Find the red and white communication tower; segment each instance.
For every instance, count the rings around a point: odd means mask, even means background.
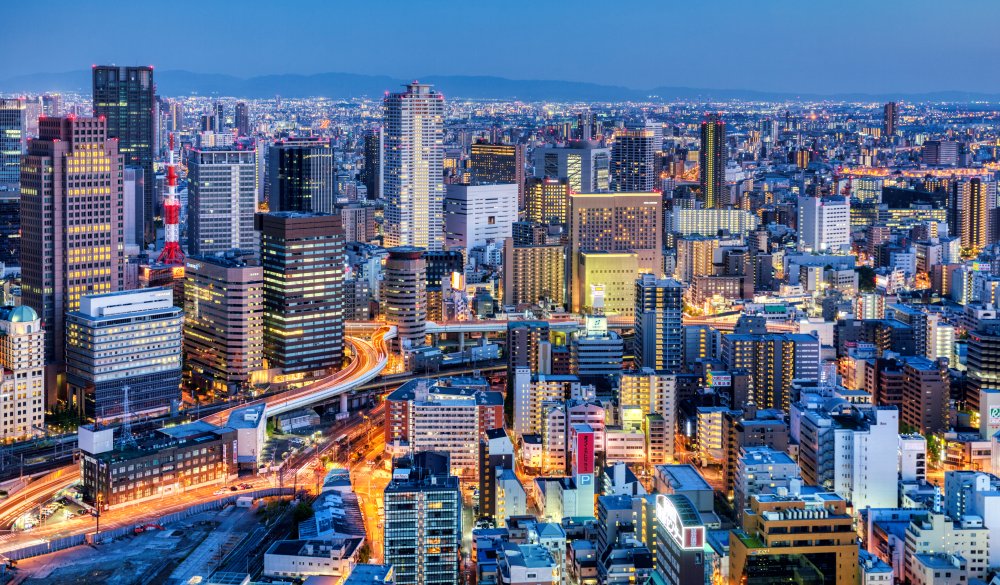
[[[184,263],[185,257],[179,243],[179,226],[180,202],[176,194],[177,180],[176,165],[174,161],[174,148],[173,133],[169,140],[169,160],[167,168],[167,193],[164,202],[164,220],[165,242],[164,247],[157,259],[158,263],[169,265],[180,265]]]

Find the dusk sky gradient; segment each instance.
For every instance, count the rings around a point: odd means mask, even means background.
[[[243,0],[151,2],[148,1],[5,2],[0,80],[33,73],[54,73],[89,68],[92,63],[152,64],[159,69],[250,76],[266,74],[340,72],[409,77],[432,75],[492,75],[510,78],[585,81],[642,89],[665,86],[821,93],[854,92],[918,92],[948,90],[1000,92],[1000,36],[996,32],[1000,9],[997,0],[748,0],[684,1],[420,0],[398,1]]]

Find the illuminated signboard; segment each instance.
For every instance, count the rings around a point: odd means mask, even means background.
[[[662,494],[657,496],[656,505],[656,511],[657,519],[671,537],[680,548],[686,550],[700,550],[704,547],[705,539],[705,527],[701,525],[695,526],[685,526],[679,512],[673,502]]]
[[[996,407],[990,407],[989,410],[989,420],[988,424],[991,426],[1000,426],[1000,408]]]

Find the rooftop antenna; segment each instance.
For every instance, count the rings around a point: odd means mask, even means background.
[[[123,450],[130,448],[137,448],[137,441],[132,431],[131,424],[130,399],[129,394],[130,388],[127,384],[123,386],[124,398],[123,422],[120,437],[120,448]]]

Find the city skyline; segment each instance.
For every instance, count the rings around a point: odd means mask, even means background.
[[[976,0],[942,12],[928,1],[867,4],[856,0],[807,6],[780,0],[761,5],[724,0],[709,10],[699,5],[671,5],[632,1],[611,12],[598,2],[577,3],[572,18],[581,32],[555,36],[547,23],[563,21],[569,16],[559,3],[516,3],[507,10],[494,13],[446,0],[430,9],[393,1],[370,5],[303,6],[301,11],[273,11],[260,1],[241,3],[239,12],[225,5],[196,7],[205,20],[230,24],[193,42],[170,43],[142,28],[149,16],[141,5],[116,11],[53,10],[46,5],[16,4],[7,11],[13,21],[32,22],[44,17],[49,34],[72,40],[74,51],[36,50],[0,64],[0,80],[81,69],[92,63],[153,64],[165,71],[184,70],[196,73],[248,77],[260,75],[313,74],[334,71],[408,78],[416,76],[483,75],[519,80],[560,80],[608,84],[633,89],[684,87],[812,94],[963,91],[1000,92],[1000,83],[982,74],[982,66],[1000,56],[1000,43],[989,32],[989,24],[1000,14],[1000,5]],[[278,40],[267,43],[267,50],[232,52],[220,71],[216,60],[203,60],[202,55],[245,44],[260,22],[268,22]],[[964,31],[915,59],[880,57],[957,27]],[[156,12],[157,30],[180,29],[188,25],[186,1],[175,10]],[[17,27],[0,41],[0,49],[12,54],[32,38],[32,27]],[[628,34],[629,43],[618,42],[619,34],[636,26],[632,14],[644,13],[643,23],[662,22],[662,34],[646,23],[647,34]],[[447,39],[448,43],[409,43],[414,25],[431,38]],[[472,47],[476,59],[456,59],[453,47]],[[116,35],[80,35],[79,31],[110,27]],[[719,41],[706,45],[702,35],[709,24]],[[294,31],[295,43],[282,42],[283,31]],[[948,70],[948,81],[930,72]],[[376,37],[383,50],[369,50]],[[307,12],[315,16],[305,21],[297,16]],[[936,18],[923,18],[931,10]],[[337,34],[329,34],[331,22]]]

